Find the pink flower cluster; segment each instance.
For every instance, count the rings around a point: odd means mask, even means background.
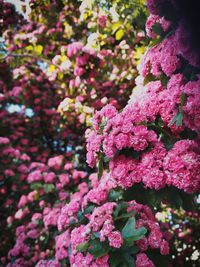
[[[197,191],[197,193],[200,189],[200,157],[198,144],[193,141],[189,140],[182,140],[177,142],[174,146],[168,153],[164,160],[164,166],[167,179],[166,181],[168,185],[172,185],[189,193]]]
[[[56,226],[57,224],[57,220],[60,212],[60,208],[58,206],[57,208],[55,207],[51,209],[51,208],[46,207],[45,209],[44,207],[43,216],[43,220],[45,228],[48,228],[50,226]]]
[[[56,260],[41,260],[37,263],[36,267],[59,267],[62,265]]]
[[[72,265],[75,263],[80,256],[80,254],[77,250],[77,246],[81,244],[90,240],[91,233],[99,232],[101,242],[105,241],[106,237],[108,239],[110,246],[116,248],[120,248],[123,242],[121,235],[119,231],[115,230],[114,222],[112,216],[113,211],[116,206],[116,203],[107,203],[94,209],[91,215],[88,213],[87,218],[89,221],[87,225],[82,225],[78,227],[73,229],[70,236],[70,242],[72,250],[70,257],[70,261]],[[89,266],[96,266],[91,264],[93,262],[93,257],[88,254],[84,260],[85,261],[89,260],[90,264]],[[98,267],[100,263],[96,262]],[[68,235],[68,231],[64,233]],[[56,243],[57,245],[58,239]],[[69,242],[68,245],[69,247]]]
[[[142,61],[140,73],[144,76],[151,74],[159,78],[162,73],[163,73],[169,77],[173,74],[175,73],[175,71],[181,67],[181,62],[178,56],[180,54],[180,50],[178,46],[179,42],[178,43],[178,38],[180,38],[179,34],[179,30],[175,35],[172,35],[167,38],[162,42],[152,48],[152,49],[148,50]]]
[[[55,250],[56,250],[55,258],[58,260],[62,260],[68,257],[68,250],[70,243],[70,235],[69,231],[65,231],[65,232],[57,236],[56,236],[55,240],[56,242],[56,246]]]
[[[183,66],[183,62],[182,58],[188,61],[190,65],[197,67],[200,65],[198,54],[192,48],[190,42],[187,41],[190,40],[190,35],[185,29],[185,25],[183,21],[180,21],[178,26],[174,33],[167,37],[161,42],[155,46],[148,50],[142,61],[140,68],[140,74],[144,77],[150,74],[154,75],[154,76],[159,78],[162,73],[169,77],[179,71]],[[147,22],[148,30],[150,36],[154,36],[151,32],[151,28],[153,24],[150,16],[150,22]],[[158,19],[156,15],[157,21]]]
[[[95,158],[97,157],[96,140],[102,139],[102,145],[99,141],[97,146],[102,147],[101,153],[103,153],[110,159],[109,166],[111,173],[111,177],[118,183],[116,184],[125,188],[130,187],[135,183],[143,182],[146,187],[153,188],[157,190],[164,187],[166,185],[172,185],[178,188],[187,190],[188,185],[184,188],[179,185],[181,177],[177,176],[178,182],[169,183],[169,173],[165,161],[166,163],[170,150],[168,153],[163,143],[158,138],[155,132],[147,129],[147,127],[142,125],[138,126],[134,126],[134,122],[137,121],[137,113],[130,113],[133,104],[133,109],[134,111],[135,98],[131,104],[120,113],[107,120],[107,125],[104,127],[102,136],[98,133],[99,129],[95,120],[94,124],[94,128],[96,127],[97,131],[94,130],[88,138],[88,151],[87,158],[88,162],[92,167],[95,162]],[[194,180],[194,176],[196,175],[195,181],[196,181],[192,187],[191,192],[199,191],[199,177],[198,172],[199,151],[196,149],[193,153],[196,158],[196,164],[193,160],[190,163],[191,168],[195,174],[193,174],[188,169],[188,182]],[[175,91],[167,94],[178,104],[180,101],[178,95],[180,96],[180,92]],[[132,149],[132,155],[127,156],[123,155],[123,149],[127,149],[125,148]],[[169,83],[169,90],[170,92],[175,78],[182,77],[178,75],[177,77],[174,76]],[[173,150],[176,151],[176,148],[182,143],[176,142]],[[161,116],[165,121],[170,122],[168,117]],[[180,164],[181,159],[177,156],[177,165]],[[106,110],[110,110],[110,106],[106,106],[102,111]],[[139,152],[138,156],[134,158],[134,152]],[[181,142],[184,143],[190,143],[189,139]],[[117,151],[122,151],[122,155],[117,155]],[[164,110],[162,106],[160,112],[163,115]],[[194,140],[193,142],[197,147],[197,144]],[[179,88],[178,85],[172,88]],[[180,131],[183,127],[178,127]],[[167,92],[162,90],[163,94]],[[95,131],[98,134],[95,136]]]
[[[88,222],[77,227],[73,227],[73,225],[65,224],[61,230],[68,229],[56,237],[56,259],[59,260],[69,257],[71,266],[88,266],[93,267],[102,266],[109,267],[108,261],[109,257],[108,255],[102,256],[95,260],[93,256],[86,250],[85,252],[80,252],[77,247],[86,243],[90,244],[90,241],[93,234],[98,234],[99,240],[104,243],[107,240],[111,248],[116,249],[120,249],[124,241],[121,232],[116,229],[114,213],[120,203],[112,202],[106,202],[107,200],[103,201],[106,203],[94,208],[91,213],[84,214]],[[148,231],[148,235],[142,238],[136,242],[141,252],[137,257],[136,261],[139,265],[141,255],[146,258],[145,251],[148,249],[160,249],[161,254],[165,255],[169,253],[169,247],[168,243],[169,239],[168,231],[162,232],[150,208],[147,206],[132,201],[128,203],[127,213],[135,212],[137,217],[136,224],[136,228],[145,227]],[[74,220],[75,218],[72,211],[70,215],[68,212],[68,218],[71,216],[71,222],[78,222],[78,217]],[[74,199],[72,199],[68,205],[69,207],[73,207]],[[69,246],[72,248],[69,256],[68,251]],[[63,214],[63,209],[60,213]],[[148,260],[149,264],[152,261]],[[59,220],[58,222],[58,228],[59,226]],[[148,266],[154,266],[153,264]]]
[[[151,260],[149,260],[149,259],[145,253],[140,253],[137,255],[136,262],[136,266],[139,267],[153,267],[155,266]]]
[[[200,94],[199,90],[200,86],[200,79],[196,80],[198,81],[193,81],[186,83],[183,87],[183,91],[186,96],[187,96],[187,100],[183,108],[185,116],[184,118],[185,124],[187,127],[195,131],[199,132],[200,130],[200,113],[199,108]]]
[[[159,224],[157,222],[153,213],[149,207],[145,205],[139,204],[134,201],[131,201],[127,210],[128,212],[133,211],[135,211],[138,218],[136,225],[137,228],[144,227],[148,230],[148,236],[144,237],[138,241],[136,241],[136,242],[139,247],[141,252],[145,252],[148,248],[155,249],[160,249],[160,251],[161,255],[165,255],[169,254],[169,246],[168,241],[169,241],[171,237],[168,232],[166,228],[165,231],[161,231]]]
[[[16,223],[21,225],[16,232],[16,241],[13,247],[9,252],[9,262],[13,256],[15,259],[14,263],[7,266],[17,266],[18,262],[23,266],[30,266],[34,265],[38,262],[41,266],[60,266],[59,260],[67,258],[68,254],[68,245],[67,232],[59,235],[55,237],[53,234],[57,227],[57,224],[61,211],[69,197],[67,190],[67,186],[77,184],[79,191],[71,196],[71,201],[74,199],[78,205],[77,210],[78,212],[80,206],[78,196],[81,196],[88,192],[88,185],[81,180],[87,176],[87,173],[74,168],[73,162],[69,162],[69,157],[67,160],[62,156],[56,156],[49,159],[46,164],[38,162],[27,162],[28,158],[18,152],[16,155],[19,161],[19,167],[23,163],[25,167],[21,167],[16,170],[22,172],[24,181],[24,192],[16,203],[17,207],[13,216],[7,217],[7,223],[11,225]],[[55,244],[55,249],[46,247],[46,245],[41,252],[38,243],[43,242],[48,238],[50,244]],[[55,256],[57,260],[54,261],[44,260],[49,258],[50,252],[51,249],[56,250]],[[7,143],[1,146],[2,151],[11,149],[7,140],[2,138],[2,143]],[[72,201],[71,206],[68,210],[70,217],[75,209]],[[53,192],[52,197],[52,205],[48,200],[48,196],[49,192]],[[30,186],[34,186],[35,190],[30,190]],[[33,214],[33,207],[37,212]],[[27,258],[29,265],[25,263]],[[12,161],[13,154],[10,155]],[[52,237],[47,238],[48,235]],[[9,174],[7,170],[7,175]]]
[[[160,18],[161,17],[157,15],[153,15],[151,13],[147,20],[146,25],[146,31],[147,35],[151,38],[156,38],[157,34],[153,31],[153,26],[158,25],[160,25],[163,31],[165,32],[169,30],[171,22],[166,20],[165,19],[164,17]]]
[[[100,57],[97,57],[96,51],[91,49],[86,48],[82,43],[78,42],[70,43],[67,47],[67,54],[69,58],[72,62],[74,57],[75,59],[75,65],[74,69],[73,74],[75,78],[70,80],[69,85],[71,88],[75,87],[79,87],[82,81],[84,75],[88,76],[88,83],[92,82],[91,81],[90,79],[94,77],[96,70],[95,70],[93,62],[96,61],[94,60],[99,61]],[[71,66],[73,64],[69,61]]]
[[[148,131],[147,127],[143,125],[133,125],[133,123],[137,122],[137,115],[127,116],[126,110],[116,115],[116,111],[113,106],[107,105],[94,117],[94,123],[93,125],[95,130],[89,135],[88,140],[87,147],[88,151],[87,156],[87,160],[88,164],[92,167],[95,163],[95,159],[96,157],[95,152],[99,151],[102,142],[102,152],[109,158],[113,158],[118,150],[121,150],[127,148],[131,148],[138,152],[147,149],[149,145],[156,143],[157,139],[156,133],[153,131]],[[101,136],[98,132],[101,130],[101,123],[98,127],[98,120],[101,115],[102,121],[107,120],[105,127],[103,127],[103,132]]]
[[[83,263],[87,266],[109,266],[108,263],[109,256],[107,255],[99,258],[95,261],[94,257],[88,252],[78,252],[78,246],[82,244],[89,243],[93,234],[98,234],[100,242],[108,241],[110,247],[114,249],[120,249],[124,241],[121,232],[115,228],[115,220],[114,213],[120,203],[112,202],[107,202],[100,206],[93,208],[92,213],[84,214],[88,221],[88,224],[81,224],[80,226],[73,228],[73,226],[67,225],[62,230],[69,228],[60,235],[56,237],[56,259],[62,259],[68,255],[68,247],[71,246],[71,253],[69,256],[71,266],[84,266]],[[134,200],[128,203],[127,213],[136,212],[136,228],[144,227],[148,230],[148,234],[140,239],[136,243],[141,253],[137,254],[136,260],[137,266],[142,266],[140,262],[141,257],[145,258],[145,262],[149,262],[150,266],[154,266],[144,253],[149,249],[160,249],[160,254],[165,255],[169,253],[169,247],[168,243],[170,236],[167,230],[161,231],[153,213],[148,206],[136,203]],[[70,218],[74,218],[73,213]],[[67,205],[72,206],[71,202]],[[76,221],[78,223],[78,217]],[[70,230],[72,226],[72,231]]]
[[[99,205],[103,203],[107,200],[109,193],[111,190],[117,187],[117,184],[115,178],[114,180],[110,174],[111,173],[104,172],[100,180],[98,180],[97,176],[92,175],[88,178],[90,178],[92,182],[92,187],[88,192],[83,198],[82,203],[82,207],[85,207],[89,204],[87,203],[91,203]]]
[[[100,257],[95,260],[91,254],[87,253],[85,257],[82,253],[78,253],[74,256],[72,256],[71,265],[73,267],[81,267],[85,266],[92,267],[109,267],[108,261],[109,257],[110,256],[106,255],[102,257]]]
[[[165,157],[168,158],[167,149],[163,143],[167,139],[171,138],[172,146],[175,142],[174,151],[181,143],[190,143],[189,139],[179,143],[181,132],[188,128],[195,131],[200,132],[199,122],[200,120],[198,107],[199,93],[199,80],[185,83],[183,74],[176,74],[171,76],[166,87],[163,86],[160,81],[155,81],[148,83],[145,87],[135,89],[129,103],[122,112],[118,113],[114,107],[109,105],[105,106],[101,111],[97,112],[93,120],[93,126],[94,130],[89,134],[87,141],[87,162],[92,168],[100,154],[109,158],[109,166],[112,178],[121,186],[126,188],[131,186],[135,183],[143,182],[145,186],[158,190],[166,185],[172,185],[187,192],[195,192],[199,190],[198,160],[200,155],[198,150],[193,151],[196,162],[190,161],[190,168],[193,169],[194,174],[188,169],[188,182],[193,180],[196,175],[195,181],[191,187],[186,183],[184,187],[179,184],[182,178],[177,176],[178,182],[169,182],[169,175]],[[183,118],[182,124],[171,123],[173,119],[181,111]],[[162,121],[163,125],[156,125],[156,119],[159,117]],[[131,149],[132,153],[130,151],[127,158],[125,149]],[[153,130],[148,129],[148,125],[154,124]],[[194,141],[194,147],[198,147],[198,140]],[[177,157],[177,166],[181,159]]]
[[[98,25],[99,25],[103,28],[105,28],[106,27],[107,17],[106,15],[100,15],[98,18]]]
[[[166,185],[166,175],[163,169],[163,161],[166,154],[166,150],[161,142],[158,142],[152,150],[142,153],[141,160],[133,159],[130,157],[125,157],[123,154],[110,161],[109,167],[111,171],[111,175],[115,180],[119,186],[126,188],[130,187],[137,183],[143,182],[146,187],[158,190],[162,188]]]
[[[57,190],[60,190],[60,192],[64,192],[64,188],[69,185],[73,183],[77,183],[82,179],[83,179],[87,176],[86,172],[74,169],[73,163],[69,163],[68,161],[64,160],[64,156],[62,155],[58,155],[60,156],[56,156],[49,159],[47,165],[43,164],[44,163],[32,162],[29,167],[27,179],[28,183],[32,183],[43,182],[46,184],[53,184],[55,185]]]
[[[60,231],[64,229],[69,226],[70,226],[71,223],[75,221],[76,223],[77,219],[77,214],[80,208],[82,197],[82,195],[77,193],[77,194],[72,195],[70,203],[65,205],[61,210],[61,211],[59,214],[57,222],[58,230]]]
[[[9,252],[8,256],[9,258],[14,257],[18,258],[19,261],[21,256],[21,260],[24,258],[28,257],[30,252],[30,246],[26,244],[27,239],[31,239],[33,240],[38,238],[40,234],[35,223],[30,222],[27,226],[19,226],[16,230],[16,238],[17,238],[16,242],[14,246]],[[38,255],[39,251],[36,250],[35,254],[32,259],[33,261],[38,259]],[[32,264],[34,262],[29,261],[29,265],[26,266],[28,266]]]

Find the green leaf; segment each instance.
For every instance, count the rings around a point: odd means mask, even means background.
[[[88,250],[89,253],[92,254],[95,259],[103,256],[107,253],[109,249],[107,245],[101,242],[99,241],[101,240],[95,239],[94,240],[90,240],[89,245],[90,243],[90,246]]]
[[[120,211],[125,210],[127,209],[128,205],[126,202],[121,202],[123,203],[118,204],[114,212],[114,217],[117,217],[119,215]]]
[[[110,201],[117,200],[122,196],[122,191],[117,191],[112,189],[109,194],[109,199]]]
[[[41,189],[43,186],[43,184],[39,182],[35,182],[37,183],[33,183],[30,185],[31,189],[36,190]]]
[[[183,122],[183,114],[181,113],[179,113],[176,120],[176,124],[177,128],[178,126],[182,126]]]
[[[123,260],[121,253],[119,252],[120,253],[114,252],[110,252],[112,253],[108,253],[110,254],[109,263],[110,267],[114,267],[123,266],[121,265],[122,263],[122,258]]]
[[[117,21],[119,22],[114,22],[112,25],[112,33],[114,34],[116,31],[117,30],[121,27],[122,23],[121,21]]]
[[[169,79],[165,74],[161,74],[160,79],[163,86],[167,86]]]
[[[130,254],[135,254],[139,252],[139,248],[137,246],[133,246],[129,248]]]
[[[94,234],[93,232],[94,237],[96,238],[100,238],[100,233],[99,232],[95,232]]]
[[[104,158],[104,162],[107,163],[110,161],[110,157],[109,159],[106,155]]]
[[[156,77],[154,75],[150,74],[148,74],[144,79],[144,85],[145,85],[152,81],[156,81]]]
[[[133,243],[133,241],[135,241],[140,240],[146,233],[147,231],[145,227],[142,227],[138,229],[135,229],[135,219],[134,217],[130,217],[125,226],[123,227],[122,231],[122,235],[125,240],[128,246],[129,245]]]
[[[177,126],[182,126],[183,122],[183,107],[186,97],[186,96],[183,92],[180,97],[179,113],[178,111],[177,113],[174,117],[169,124],[169,126],[172,126],[176,121],[176,126],[179,127]]]
[[[105,126],[107,125],[108,120],[105,116],[104,118],[103,116],[101,124],[99,126],[99,132],[98,130],[99,134],[102,134]]]
[[[183,116],[183,114],[178,112],[173,118],[169,124],[168,125],[169,127],[172,126],[175,122],[177,127],[179,126],[182,126]]]
[[[80,221],[84,219],[85,217],[83,213],[84,212],[78,211],[77,216],[78,220]]]
[[[94,208],[96,206],[93,205],[88,206],[85,210],[84,213],[85,214],[91,213],[91,212]]]
[[[52,184],[45,184],[44,187],[44,191],[47,193],[52,192],[55,188],[56,187]]]
[[[89,243],[88,242],[84,242],[76,246],[76,250],[80,252],[84,252],[88,249],[89,245]]]
[[[43,46],[41,45],[37,45],[34,47],[34,51],[37,55],[41,55],[43,50]]]
[[[181,107],[183,107],[186,97],[186,96],[183,92],[180,97],[180,103]]]
[[[160,37],[158,38],[152,39],[150,42],[150,47],[153,47],[160,43],[162,40],[162,38]]]
[[[124,257],[126,264],[127,267],[135,267],[135,260],[134,259],[130,254],[126,253],[125,252]]]
[[[127,222],[123,228],[122,231],[122,235],[125,239],[131,237],[132,234],[135,228],[135,219],[136,218],[133,217],[129,218]]]
[[[10,259],[11,263],[12,265],[14,263],[16,258],[13,256],[11,256],[11,261]]]
[[[159,23],[155,23],[152,27],[152,31],[157,34],[161,36],[162,36],[164,32],[163,31],[162,27]]]
[[[3,51],[0,51],[0,59],[4,59],[8,53]]]
[[[123,219],[135,216],[136,212],[134,211],[126,213],[125,213],[116,218],[117,219]]]
[[[119,29],[116,33],[115,36],[116,40],[121,40],[123,38],[124,34],[124,30],[123,29]]]
[[[144,227],[142,227],[138,229],[135,229],[131,236],[129,236],[131,237],[127,239],[128,242],[137,241],[141,239],[147,232],[146,228]]]

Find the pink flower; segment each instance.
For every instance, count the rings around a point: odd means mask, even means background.
[[[86,175],[86,172],[82,171],[74,170],[72,174],[73,179],[76,180],[80,178],[82,179],[86,177],[87,173]]]
[[[83,48],[83,44],[79,42],[75,42],[73,43],[68,45],[67,49],[67,53],[68,57],[71,57],[75,55]]]
[[[6,221],[7,221],[8,224],[12,224],[12,223],[14,220],[15,219],[11,216],[9,216]]]
[[[167,184],[172,185],[187,192],[196,192],[200,190],[200,154],[198,149],[198,145],[195,141],[189,140],[182,140],[175,143],[174,147],[169,151],[164,160],[164,169],[167,176]]]
[[[23,209],[19,209],[15,214],[14,218],[15,216],[15,220],[16,219],[20,220],[26,216],[27,213],[28,215],[29,211],[28,209],[21,210]]]
[[[93,257],[92,255],[88,253],[84,256],[83,255],[83,254],[79,252],[80,253],[74,254],[76,255],[72,254],[70,258],[70,262],[71,266],[80,267],[86,266],[90,267],[93,261]]]
[[[71,233],[71,240],[72,250],[74,250],[76,251],[77,244],[78,245],[82,243],[87,241],[88,239],[87,233],[87,229],[86,226],[82,225],[81,226],[73,229]]]
[[[69,231],[65,231],[65,232],[57,236],[56,236],[55,240],[56,238],[56,254],[55,256],[57,260],[64,260],[62,259],[67,258],[68,254],[68,248],[70,244],[70,235]]]
[[[147,250],[148,246],[148,242],[146,237],[141,238],[140,240],[136,241],[137,245],[140,249],[142,252]]]
[[[27,232],[27,237],[34,239],[37,239],[39,237],[40,233],[37,229],[34,229]]]
[[[139,253],[138,255],[137,253],[136,260],[136,267],[154,267],[154,265],[152,261],[147,257],[145,253]]]
[[[111,234],[114,228],[115,228],[111,221],[107,220],[107,222],[106,220],[101,230],[100,231],[100,238],[101,242],[105,241],[106,237]]]
[[[46,173],[44,176],[44,179],[45,183],[53,183],[56,177],[55,173],[53,172],[48,172],[50,173]]]
[[[67,162],[64,166],[64,170],[69,170],[73,168],[73,163],[71,162]]]
[[[152,230],[150,234],[148,239],[148,243],[151,248],[160,248],[162,241],[162,234],[159,229],[154,229],[156,230]]]
[[[60,212],[60,208],[52,208],[54,209],[45,208],[43,214],[43,219],[45,227],[46,228],[48,228],[50,226],[56,226],[57,224],[57,222],[58,216]]]
[[[200,113],[199,109],[200,95],[199,89],[200,83],[200,79],[196,81],[189,82],[183,87],[183,91],[186,95],[187,102],[186,100],[183,108],[184,110],[184,123],[185,123],[187,127],[198,132],[200,131]]]
[[[107,27],[106,26],[107,16],[106,15],[102,15],[98,17],[98,24],[103,28]]]
[[[25,206],[28,202],[27,196],[23,195],[20,197],[20,199],[18,203],[18,208],[21,208]]]
[[[123,243],[123,239],[120,232],[119,231],[115,231],[108,234],[109,246],[110,244],[110,246],[115,248],[119,248],[121,247]]]
[[[29,202],[34,202],[32,201],[36,200],[38,193],[35,189],[34,191],[31,191],[27,196],[27,198]]]
[[[41,220],[42,218],[42,214],[40,213],[34,213],[32,216],[31,220],[33,221],[31,222],[36,222],[37,220]]]
[[[96,263],[98,267],[109,267],[108,261],[109,259],[109,255],[103,255],[105,256],[96,259]]]
[[[101,203],[107,199],[108,193],[106,190],[99,188],[95,188],[97,189],[93,189],[89,191],[86,197],[87,201],[87,202],[91,202],[99,205]]]
[[[36,170],[32,172],[28,175],[27,179],[29,183],[30,183],[42,180],[42,175],[40,170]]]
[[[49,159],[48,162],[48,166],[53,169],[55,170],[59,170],[60,169],[63,162],[64,158],[61,154],[60,156],[56,156]]]
[[[161,255],[165,255],[169,254],[169,243],[167,241],[163,240],[160,247],[160,251]]]
[[[66,186],[69,182],[70,181],[69,176],[68,174],[63,173],[58,176],[58,177],[60,181],[60,183],[63,185],[61,186]]]
[[[165,17],[161,17],[157,15],[152,15],[151,13],[147,20],[146,25],[146,31],[148,36],[152,38],[156,38],[156,36],[157,34],[153,32],[152,28],[155,24],[157,25],[158,23],[165,33],[169,28],[171,23],[168,21],[163,18]]]
[[[37,263],[36,267],[59,267],[62,265],[56,260],[41,260]]]
[[[4,171],[5,175],[10,176],[14,176],[15,175],[13,171],[14,170],[7,169]]]
[[[19,86],[14,86],[16,87],[13,87],[12,91],[10,93],[11,96],[16,97],[20,95],[23,90],[23,88]]]
[[[10,143],[10,140],[6,137],[0,137],[0,143],[1,145],[5,145]]]

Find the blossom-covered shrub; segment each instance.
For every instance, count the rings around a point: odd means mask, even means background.
[[[136,81],[136,86],[127,106],[118,112],[113,105],[108,105],[96,113],[93,119],[93,130],[87,133],[87,162],[92,168],[98,163],[98,175],[101,180],[103,169],[107,169],[117,188],[128,192],[122,197],[132,199],[130,193],[141,194],[142,186],[145,190],[143,194],[143,202],[146,197],[148,188],[159,192],[154,192],[164,205],[173,205],[172,196],[183,203],[187,197],[185,193],[198,193],[200,188],[199,163],[200,165],[199,136],[197,101],[199,97],[199,63],[198,51],[193,48],[192,42],[183,42],[192,38],[192,34],[185,26],[188,22],[180,16],[170,19],[168,10],[164,11],[164,5],[168,2],[169,8],[174,5],[170,1],[147,1],[149,8],[152,13],[147,21],[146,28],[148,36],[155,39],[151,48],[147,50],[139,66],[139,76]],[[139,259],[143,259],[147,266],[152,266],[141,254],[136,260],[136,265],[142,266]],[[159,194],[160,189],[163,195]]]
[[[148,259],[144,252],[150,249],[160,249],[160,254],[165,255],[169,253],[169,247],[168,243],[170,236],[166,228],[162,231],[155,217],[150,208],[146,205],[139,204],[135,201],[126,202],[120,199],[119,194],[114,202],[110,200],[114,197],[110,195],[104,196],[102,189],[106,190],[105,181],[110,184],[110,178],[109,174],[104,173],[103,178],[96,186],[87,193],[77,198],[76,196],[76,203],[74,196],[71,200],[70,203],[63,207],[60,215],[58,219],[58,229],[63,232],[59,237],[66,236],[66,241],[63,245],[63,253],[61,257],[69,257],[71,266],[82,266],[83,262],[88,266],[103,266],[99,264],[105,264],[105,266],[119,266],[124,263],[129,264],[134,263],[135,253],[138,262],[141,254]],[[116,187],[115,183],[108,185],[111,193],[111,189]],[[70,248],[70,253],[68,256],[67,248]],[[92,198],[90,197],[92,192],[95,193]],[[82,208],[76,204],[82,203]],[[120,258],[116,256],[120,254]],[[155,265],[151,263],[153,267]]]
[[[198,231],[199,223],[200,160],[199,139],[199,84],[200,72],[198,40],[195,36],[195,12],[194,20],[189,15],[191,8],[195,8],[193,0],[190,1],[187,14],[187,1],[156,0],[101,1],[97,0],[87,1],[56,0],[52,1],[30,1],[30,6],[22,3],[25,14],[24,18],[16,13],[13,5],[0,1],[3,8],[0,12],[0,76],[0,168],[1,228],[6,230],[0,233],[2,241],[0,262],[2,266],[15,267],[41,266],[64,267],[70,266],[77,267],[108,267],[199,266],[199,235]],[[146,5],[150,12],[148,19]]]

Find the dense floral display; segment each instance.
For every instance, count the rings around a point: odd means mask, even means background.
[[[18,14],[13,5],[4,1],[0,1],[3,8],[0,12],[0,160],[0,199],[1,203],[0,218],[0,227],[5,230],[1,232],[0,265],[10,267],[108,267],[199,266],[199,250],[200,238],[199,234],[200,150],[199,146],[200,118],[199,106],[200,98],[200,53],[194,25],[199,16],[194,11],[194,19],[189,12],[197,7],[193,1],[188,7],[185,1],[161,0],[74,1],[68,0],[41,1],[37,0],[29,3],[31,11],[28,17]]]

